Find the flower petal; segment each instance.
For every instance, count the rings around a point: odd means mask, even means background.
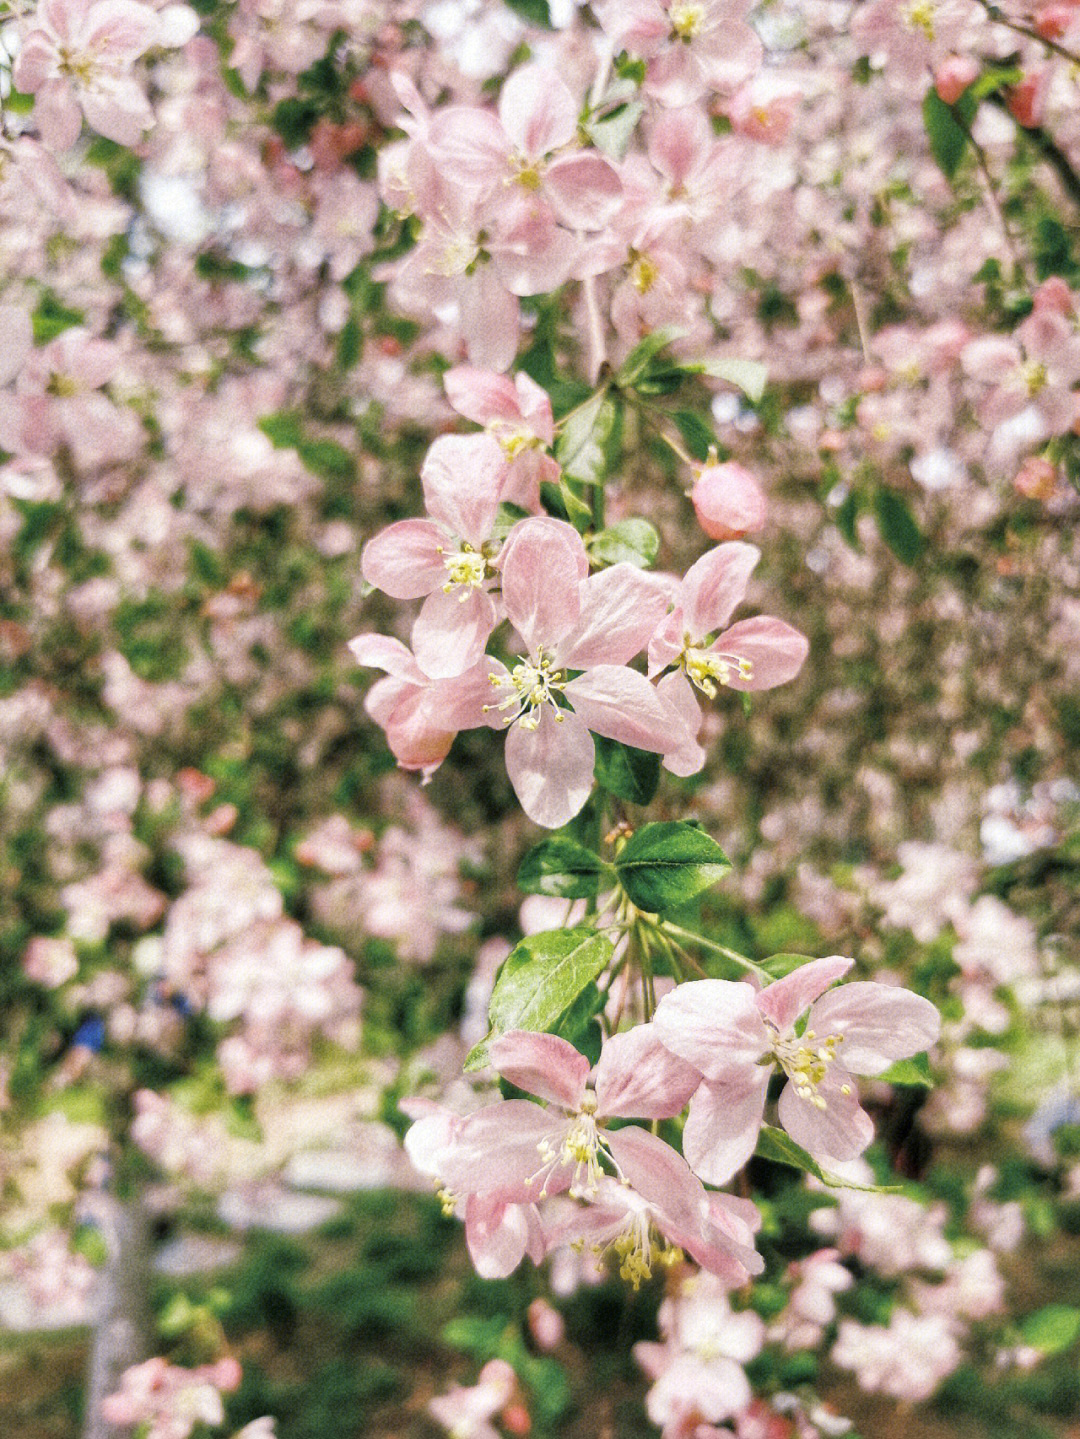
[[[667,594],[657,578],[628,563],[620,563],[587,578],[581,586],[581,617],[571,632],[559,643],[556,656],[559,664],[575,669],[586,669],[599,664],[624,665],[643,649],[667,610]]]
[[[873,1123],[860,1105],[856,1087],[850,1074],[835,1064],[830,1064],[823,1079],[815,1086],[813,1096],[800,1098],[792,1081],[786,1085],[780,1097],[778,1111],[779,1120],[791,1137],[816,1159],[843,1162],[857,1157],[873,1139]]]
[[[750,662],[752,675],[747,680],[734,672],[728,683],[733,690],[756,691],[769,689],[794,679],[801,669],[809,651],[809,641],[801,632],[777,618],[770,616],[758,616],[737,623],[722,633],[710,648],[725,654],[733,654]]]
[[[514,724],[507,736],[505,760],[508,776],[526,815],[536,823],[548,828],[559,828],[577,814],[585,803],[593,787],[594,744],[586,726],[577,716],[563,711],[557,716],[551,707],[545,705],[536,730],[525,729],[520,723]]]
[[[855,960],[840,956],[831,956],[807,963],[764,988],[757,996],[757,1005],[763,1016],[774,1024],[782,1033],[791,1029],[796,1019],[836,981],[852,967]]]
[[[544,517],[530,517],[514,526],[503,548],[501,562],[503,599],[509,619],[522,636],[531,653],[535,654],[540,647],[551,648],[576,624],[580,613],[580,582],[588,572],[588,559],[580,537],[572,527],[564,522]]]
[[[662,1042],[654,1025],[646,1023],[610,1037],[604,1045],[596,1072],[596,1088],[599,1114],[606,1116],[635,1117],[652,1119],[669,1118],[680,1112],[700,1083],[700,1074],[690,1065],[676,1057]]]
[[[546,1100],[551,1100],[569,1109],[577,1109],[581,1103],[590,1069],[590,1060],[565,1040],[552,1034],[513,1030],[505,1033],[492,1040],[488,1049],[490,1065],[504,1078],[517,1087]]]
[[[683,581],[678,602],[685,615],[685,629],[695,641],[723,627],[743,599],[750,576],[760,557],[758,547],[743,542],[735,541],[720,545],[709,551],[691,566]]]
[[[498,618],[490,596],[482,589],[473,589],[463,594],[435,589],[427,596],[412,630],[412,644],[417,663],[426,674],[436,679],[457,677],[478,662]]]
[[[566,685],[564,692],[574,707],[575,712],[589,729],[598,734],[641,749],[663,754],[679,747],[683,738],[681,721],[644,676],[624,666],[604,664],[594,666]]]
[[[421,469],[421,480],[427,509],[433,518],[443,523],[449,531],[477,549],[487,540],[493,527],[507,468],[506,458],[497,441],[488,434],[439,436],[429,449]]]
[[[769,1036],[757,1006],[755,990],[742,981],[701,980],[681,984],[660,999],[653,1022],[664,1044],[675,1054],[689,1063],[708,1079],[717,1082],[728,1079],[733,1070],[756,1069],[758,1059],[770,1050]]]
[[[755,1149],[762,1121],[771,1068],[755,1066],[751,1068],[732,1068],[724,1081],[703,1083],[690,1101],[689,1113],[683,1134],[683,1151],[694,1172],[707,1183],[723,1185],[749,1160]]]
[[[941,1015],[931,1002],[902,988],[873,982],[855,982],[819,999],[810,1012],[808,1024],[818,1035],[835,1034],[844,1037],[840,1053],[845,1067],[858,1074],[878,1075],[895,1060],[905,1058],[926,1049],[938,1039],[941,1026]]]
[[[448,536],[442,526],[429,519],[409,519],[392,524],[371,539],[364,547],[361,557],[361,570],[365,580],[376,588],[396,599],[412,599],[427,595],[445,582],[447,573],[440,550],[446,548]]]

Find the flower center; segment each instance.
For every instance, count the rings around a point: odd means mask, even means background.
[[[554,696],[566,687],[565,672],[554,668],[552,659],[545,655],[541,646],[535,659],[522,660],[506,675],[491,674],[490,681],[494,688],[511,692],[495,708],[514,711],[504,719],[504,725],[508,727],[516,721],[525,729],[535,730],[539,723],[543,707],[548,704],[555,710],[555,720],[561,721],[562,713]],[[493,706],[484,706],[485,713]]]
[[[693,39],[701,30],[705,11],[703,5],[691,3],[677,3],[671,6],[669,13],[673,36],[687,42]]]
[[[793,1085],[798,1096],[820,1110],[826,1110],[826,1100],[816,1092],[827,1074],[829,1065],[836,1057],[837,1048],[843,1041],[843,1034],[830,1035],[820,1038],[810,1029],[801,1036],[782,1035],[770,1026],[773,1035],[772,1054]],[[850,1093],[850,1086],[844,1085],[840,1091],[846,1095]]]
[[[638,293],[644,295],[652,288],[659,276],[659,270],[656,264],[646,255],[638,255],[633,261],[630,268],[630,279]]]
[[[1040,361],[1027,361],[1022,368],[1022,373],[1029,397],[1033,397],[1037,395],[1044,389],[1048,382],[1048,374],[1047,367]]]
[[[56,372],[51,372],[47,386],[47,393],[59,397],[72,397],[80,393],[80,384],[68,375]]]
[[[749,682],[754,674],[751,661],[733,654],[713,651],[693,644],[687,636],[680,662],[691,682],[709,698],[715,698],[718,686],[728,686],[734,676]]]
[[[510,160],[512,173],[507,183],[516,183],[527,191],[534,192],[540,189],[542,183],[541,168],[536,162],[529,161],[526,157],[515,153]]]
[[[536,1197],[539,1201],[547,1196],[547,1184],[552,1175],[566,1167],[572,1168],[572,1178],[568,1193],[575,1198],[594,1196],[598,1190],[600,1180],[605,1177],[600,1161],[601,1153],[611,1158],[602,1143],[595,1115],[597,1104],[595,1093],[587,1089],[577,1113],[554,1140],[545,1137],[536,1145],[542,1165],[526,1182],[530,1188],[538,1180],[542,1180],[542,1186]]]
[[[936,9],[935,0],[912,0],[901,8],[900,14],[903,23],[910,31],[921,31],[927,40],[931,42],[935,39],[935,19]]]
[[[608,1248],[613,1249],[619,1259],[619,1276],[631,1284],[635,1292],[639,1290],[642,1281],[651,1278],[653,1265],[657,1263],[669,1267],[684,1259],[682,1250],[669,1244],[653,1227],[648,1209],[631,1211],[621,1232],[606,1246],[597,1245],[592,1248],[598,1259]]]
[[[481,587],[486,577],[487,563],[483,553],[475,550],[466,543],[462,543],[461,549],[448,554],[443,554],[443,563],[448,575],[448,582],[442,586],[444,593],[450,594],[456,587],[461,590],[459,598],[464,602],[473,589]]]
[[[89,84],[96,68],[95,57],[91,54],[71,50],[67,47],[58,47],[58,67],[59,72],[85,85]]]
[[[479,239],[474,237],[458,236],[448,240],[434,259],[429,271],[450,278],[464,274],[471,275],[483,254]]]

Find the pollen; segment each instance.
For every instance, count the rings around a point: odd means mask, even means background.
[[[669,14],[673,37],[689,42],[701,31],[705,14],[704,5],[691,3],[677,3],[672,5]]]
[[[463,544],[460,550],[443,555],[443,563],[448,575],[448,581],[443,587],[444,592],[449,594],[455,589],[461,589],[460,599],[466,600],[471,590],[482,586],[487,575],[487,562],[483,553],[475,550],[467,544]]]
[[[933,0],[911,0],[908,4],[902,6],[900,12],[901,19],[906,28],[912,31],[921,31],[927,41],[935,41],[935,29],[936,5]]]
[[[820,1037],[812,1030],[807,1030],[801,1037],[781,1034],[773,1029],[772,1055],[793,1085],[797,1096],[822,1111],[826,1110],[827,1102],[817,1091],[827,1075],[830,1064],[837,1058],[837,1051],[843,1040],[842,1033]],[[845,1096],[851,1093],[850,1085],[842,1085],[841,1091]]]
[[[715,698],[719,687],[727,687],[736,677],[748,683],[753,677],[753,667],[751,661],[736,655],[717,652],[698,646],[694,646],[687,640],[680,662],[691,682],[709,698]]]
[[[534,659],[521,660],[507,675],[490,675],[490,681],[494,688],[511,691],[495,708],[509,712],[503,721],[507,728],[516,722],[525,730],[534,730],[538,727],[545,705],[552,708],[557,722],[563,718],[555,697],[566,685],[565,672],[558,669],[540,647]]]

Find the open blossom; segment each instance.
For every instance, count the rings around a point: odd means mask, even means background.
[[[896,987],[870,982],[855,982],[830,993],[824,993],[854,962],[834,955],[805,965],[759,991],[742,982],[707,980],[682,984],[660,1000],[653,1023],[666,1046],[701,1072],[703,1082],[692,1098],[682,1145],[693,1170],[709,1183],[723,1184],[749,1159],[755,1148],[774,1065],[788,1078],[777,1105],[780,1122],[794,1140],[820,1160],[843,1161],[859,1155],[873,1137],[872,1122],[860,1105],[851,1073],[880,1074],[894,1061],[924,1050],[938,1038],[941,1017],[929,1001]],[[808,1009],[805,1027],[798,1033],[795,1024]]]
[[[386,670],[386,676],[374,684],[365,699],[365,709],[384,731],[389,747],[402,768],[422,771],[428,778],[444,760],[459,730],[484,722],[483,706],[490,692],[487,666],[482,660],[458,677],[434,681],[422,671],[406,646],[392,637],[366,633],[351,640],[348,647],[359,664]]]
[[[544,1235],[548,1251],[570,1242],[589,1242],[598,1253],[612,1247],[619,1256],[621,1273],[637,1286],[671,1245],[690,1253],[698,1263],[738,1284],[762,1266],[752,1247],[753,1228],[735,1199],[707,1193],[681,1157],[664,1142],[638,1126],[604,1129],[604,1119],[620,1117],[663,1118],[679,1113],[697,1076],[663,1048],[651,1026],[643,1025],[607,1040],[591,1083],[589,1060],[558,1036],[516,1030],[491,1042],[490,1062],[506,1080],[548,1102],[548,1107],[520,1099],[487,1106],[465,1118],[422,1118],[405,1141],[417,1167],[438,1176],[450,1196],[467,1196],[466,1223],[469,1238],[470,1205],[483,1204],[492,1221],[505,1226],[511,1210],[531,1210],[550,1196],[565,1194],[588,1201],[586,1207],[560,1216]],[[528,1247],[528,1214],[520,1216],[515,1264]],[[485,1235],[482,1259],[492,1262]]]
[[[452,1439],[501,1439],[500,1433],[489,1421],[508,1403],[516,1388],[516,1376],[511,1366],[502,1359],[493,1359],[484,1366],[479,1375],[477,1385],[468,1387],[455,1386],[446,1394],[437,1396],[428,1403],[429,1412],[449,1433]]]
[[[744,1411],[751,1399],[751,1389],[743,1366],[756,1357],[764,1344],[765,1328],[759,1316],[751,1311],[733,1312],[722,1283],[713,1275],[703,1274],[683,1281],[661,1305],[658,1319],[665,1343],[641,1342],[634,1346],[634,1357],[654,1382],[646,1401],[648,1415],[670,1439],[698,1435],[700,1424],[718,1422]]]
[[[241,1376],[240,1364],[234,1359],[228,1358],[194,1369],[180,1368],[159,1356],[124,1370],[120,1389],[102,1400],[102,1415],[110,1425],[146,1425],[146,1439],[187,1439],[197,1425],[219,1426],[225,1418],[221,1394],[237,1389]]]
[[[58,150],[68,150],[78,137],[83,114],[96,131],[119,144],[133,145],[153,122],[153,113],[143,89],[131,72],[134,62],[160,38],[161,25],[154,10],[136,0],[42,0],[24,39],[12,74],[17,87],[36,96],[34,117],[45,143]]]
[[[667,753],[682,741],[679,719],[644,677],[626,665],[641,650],[666,607],[664,592],[655,579],[630,564],[619,564],[589,577],[587,554],[578,532],[563,522],[537,516],[519,522],[508,539],[501,557],[502,597],[508,617],[526,643],[527,654],[511,668],[489,658],[490,698],[473,723],[500,723],[507,729],[506,770],[526,814],[538,824],[555,829],[570,820],[583,806],[593,786],[594,746],[590,731],[654,753]]]
[[[704,751],[695,739],[702,721],[694,689],[713,699],[719,686],[748,691],[769,689],[792,679],[800,670],[809,648],[805,635],[773,616],[758,616],[724,628],[745,594],[750,575],[761,554],[754,545],[733,540],[709,551],[691,566],[675,593],[674,607],[655,632],[648,645],[649,672],[652,677],[673,666],[672,671],[661,680],[658,689],[685,720],[685,737],[681,748],[665,757],[665,767],[680,775],[692,774],[704,764]]]
[[[435,680],[461,675],[479,660],[499,614],[490,592],[495,581],[493,530],[507,472],[507,462],[498,443],[488,435],[442,436],[431,446],[420,473],[429,518],[401,520],[383,530],[365,545],[361,562],[365,580],[397,599],[426,598],[412,631],[414,656],[421,670]]]
[[[752,7],[750,0],[605,0],[596,7],[598,20],[617,46],[649,60],[645,89],[664,105],[678,106],[692,104],[710,90],[730,89],[751,77],[762,63],[762,44],[746,19]]]
[[[443,376],[448,401],[458,413],[480,425],[499,443],[508,461],[508,470],[501,495],[502,501],[518,504],[533,512],[539,511],[539,484],[544,481],[557,481],[561,467],[543,448],[553,443],[555,433],[551,401],[546,391],[522,371],[511,377],[469,366],[457,366]]]

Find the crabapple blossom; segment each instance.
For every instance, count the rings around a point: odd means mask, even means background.
[[[691,1099],[683,1147],[693,1170],[709,1183],[723,1184],[749,1159],[757,1142],[771,1073],[775,1064],[788,1080],[777,1104],[780,1122],[794,1139],[816,1157],[837,1162],[856,1157],[873,1138],[872,1122],[859,1104],[851,1073],[880,1074],[894,1061],[925,1049],[939,1037],[940,1017],[935,1007],[922,997],[882,983],[856,982],[827,994],[828,988],[849,970],[854,960],[835,956],[808,963],[760,990],[738,981],[702,980],[681,985],[658,1002],[654,1023],[663,1043],[702,1074],[702,1084]],[[806,1013],[805,1029],[797,1031],[796,1022]]]
[[[500,723],[507,729],[506,770],[526,814],[538,824],[557,829],[582,808],[593,786],[594,747],[590,731],[655,753],[667,753],[680,743],[680,721],[646,678],[626,665],[644,646],[666,606],[664,591],[654,578],[624,562],[589,577],[588,558],[580,536],[565,522],[539,517],[519,521],[508,538],[501,555],[502,600],[509,619],[526,643],[526,655],[510,668],[495,659],[487,660],[490,689],[494,694],[472,723]]]
[[[678,775],[693,774],[704,764],[704,751],[697,741],[702,719],[694,688],[712,699],[723,685],[744,691],[768,690],[797,676],[809,650],[808,641],[799,631],[773,616],[761,616],[724,627],[744,596],[751,573],[761,555],[755,546],[732,540],[709,551],[691,566],[675,592],[673,609],[655,631],[647,646],[650,677],[670,669],[657,686],[660,693],[676,708],[686,724],[682,746],[665,756],[665,766]]]
[[[689,495],[699,523],[709,538],[720,541],[741,539],[745,534],[762,530],[766,521],[767,503],[758,481],[746,468],[734,462],[706,465],[699,472]]]
[[[60,150],[69,150],[78,137],[83,115],[95,130],[119,144],[133,145],[153,122],[153,112],[142,87],[131,71],[136,60],[162,37],[156,11],[136,0],[42,0],[24,37],[13,71],[16,86],[36,96],[35,117],[47,146]]]
[[[460,675],[478,662],[500,614],[489,592],[494,584],[496,547],[491,538],[508,468],[502,449],[490,435],[442,436],[431,447],[420,472],[429,519],[403,520],[382,531],[366,544],[360,560],[365,580],[397,599],[426,598],[411,634],[416,663],[432,679],[449,679]]]

